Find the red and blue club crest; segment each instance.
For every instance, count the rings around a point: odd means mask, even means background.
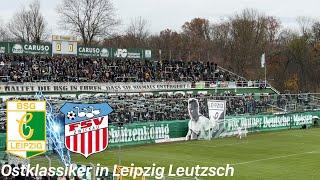
[[[93,104],[66,103],[65,103],[60,110],[65,116],[65,144],[67,149],[72,152],[81,154],[86,157],[86,158],[92,154],[100,152],[106,149],[108,144],[108,115],[113,111],[111,107],[107,103]]]

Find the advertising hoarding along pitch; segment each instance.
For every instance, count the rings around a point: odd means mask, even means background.
[[[148,59],[152,58],[152,54],[151,50],[141,49],[134,48],[124,49],[108,48],[100,47],[96,47],[90,46],[92,47],[83,46],[79,45],[78,47],[77,54],[80,57],[87,57],[114,58],[119,59],[123,58],[132,59]]]
[[[9,44],[8,42],[6,47],[5,44],[6,43],[0,43],[0,50],[1,52],[1,47],[4,47],[5,49],[4,48],[5,53],[14,54],[20,54],[24,55],[28,54],[37,55],[46,55],[51,56],[52,52],[52,45],[48,43],[43,44],[27,43],[14,43],[10,42]],[[7,49],[5,48],[7,47]]]
[[[27,43],[5,42],[0,42],[0,54],[5,54],[38,55],[44,55],[48,56],[57,55],[71,55],[80,57],[101,58],[126,59],[152,59],[152,52],[150,49],[130,48],[124,49],[103,47],[93,46],[88,46],[78,45],[78,42],[72,37],[64,37],[56,36],[58,37],[53,36],[52,40],[52,44],[50,43],[39,43],[41,44],[33,43]]]

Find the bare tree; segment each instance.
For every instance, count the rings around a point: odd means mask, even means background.
[[[132,36],[138,39],[142,40],[146,39],[149,35],[150,34],[149,29],[149,24],[147,20],[142,18],[143,17],[137,17],[133,19],[132,19],[130,24],[126,31],[126,34],[130,36]]]
[[[302,35],[306,36],[310,36],[312,30],[312,26],[314,22],[314,19],[313,19],[309,17],[301,16],[297,18],[297,22],[299,26],[300,30],[300,31],[302,34]]]
[[[273,43],[275,43],[277,34],[279,33],[281,25],[281,22],[279,20],[272,16],[270,16],[266,17],[266,19],[267,37],[268,42],[272,44]]]
[[[5,30],[1,27],[0,28],[0,40],[2,41],[6,39],[7,35]]]
[[[277,38],[277,41],[280,46],[286,46],[295,38],[299,36],[299,33],[291,30],[292,29],[282,29]]]
[[[225,26],[220,27],[220,31],[223,30],[220,36],[219,41],[226,46],[225,50],[226,50],[224,59],[229,62],[232,67],[235,71],[237,73],[244,76],[248,76],[246,69],[251,68],[258,68],[258,59],[264,51],[264,48],[266,44],[267,34],[267,30],[266,26],[267,22],[265,16],[261,15],[258,11],[251,9],[245,9],[239,14],[233,15]],[[224,42],[221,40],[225,39]],[[229,30],[226,32],[224,31]]]
[[[9,40],[9,34],[8,34],[6,29],[5,28],[5,27],[0,19],[0,41],[4,41]]]
[[[320,22],[315,22],[312,26],[312,33],[313,39],[315,43],[319,43],[320,41]]]
[[[150,34],[149,29],[149,24],[147,20],[142,18],[143,17],[137,17],[133,19],[131,19],[131,21],[125,32],[125,37],[127,40],[127,46],[130,47],[141,47],[145,46],[145,43]]]
[[[114,27],[120,23],[115,17],[115,10],[110,0],[63,0],[61,4],[57,6],[57,11],[60,17],[60,26],[68,31],[77,35],[81,36],[82,40],[85,45],[89,45],[93,43],[94,39],[98,37],[104,37],[110,35]]]
[[[33,42],[40,42],[40,41],[45,39],[48,37],[46,33],[46,23],[44,17],[40,12],[40,4],[39,0],[36,0],[30,4],[29,7],[29,16],[31,24],[31,37]]]
[[[188,59],[199,59],[197,60],[207,57],[209,51],[210,43],[210,25],[209,20],[201,18],[194,18],[189,22],[185,22],[182,27],[182,36],[181,36],[186,42],[186,49],[188,52]]]
[[[17,41],[26,42],[30,42],[31,40],[31,25],[29,15],[27,11],[23,8],[18,12],[16,12],[11,20],[8,24],[8,29],[11,34],[12,34],[13,38],[19,40]]]
[[[202,40],[206,40],[210,39],[210,29],[209,20],[201,18],[194,18],[189,22],[185,22],[183,26],[182,27],[183,33],[187,35],[188,37],[201,39]]]
[[[15,39],[16,39],[23,42],[34,42],[38,43],[43,40],[46,39],[47,36],[45,32],[46,30],[46,23],[44,17],[40,12],[40,1],[36,0],[29,5],[28,9],[22,8],[19,12],[15,13],[12,19],[8,24],[8,29]]]
[[[213,40],[214,49],[216,50],[216,54],[217,52],[221,58],[222,56],[225,60],[230,59],[228,53],[225,53],[229,50],[230,44],[231,43],[233,39],[230,36],[231,29],[232,27],[230,22],[223,22],[221,23],[213,24],[211,27],[211,36]]]

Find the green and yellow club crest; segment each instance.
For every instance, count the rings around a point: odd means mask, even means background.
[[[20,157],[27,158],[38,155],[46,151],[46,101],[8,101],[7,104],[7,152],[15,155]]]

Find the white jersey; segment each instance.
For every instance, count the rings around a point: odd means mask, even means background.
[[[242,130],[242,128],[240,127],[237,128],[238,134],[241,134]]]
[[[200,114],[198,121],[190,120],[188,124],[190,130],[191,128],[192,132],[197,134],[198,135],[202,134],[201,133],[201,132],[210,130],[211,126],[211,123],[209,119],[201,115]]]

